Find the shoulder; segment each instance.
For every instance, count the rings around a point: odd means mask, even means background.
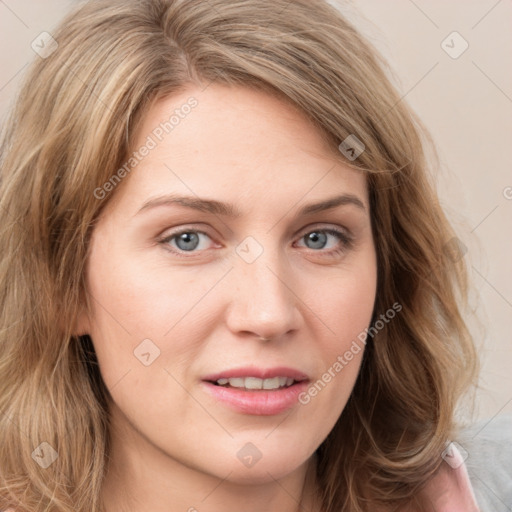
[[[483,512],[510,512],[512,508],[512,415],[502,415],[480,421],[460,431],[456,440],[459,450],[463,456],[476,499]]]

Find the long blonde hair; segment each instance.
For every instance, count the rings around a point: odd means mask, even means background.
[[[87,301],[84,274],[89,240],[96,220],[112,194],[99,201],[94,191],[111,179],[129,154],[136,129],[154,99],[184,90],[191,83],[207,86],[211,82],[263,89],[302,109],[345,163],[367,172],[373,229],[378,257],[378,286],[374,320],[396,302],[403,306],[400,313],[368,341],[361,370],[350,400],[331,433],[318,449],[318,479],[324,512],[374,511],[379,505],[397,507],[411,503],[419,488],[438,470],[445,443],[455,432],[454,412],[459,401],[476,377],[478,366],[474,345],[462,316],[467,290],[467,272],[464,259],[453,249],[455,235],[440,207],[429,170],[436,160],[427,159],[425,148],[432,145],[427,132],[391,83],[385,62],[338,10],[323,0],[100,0],[90,0],[65,19],[53,36],[59,46],[32,65],[1,138],[0,260],[0,507],[33,512],[97,512],[102,510],[100,493],[109,455],[109,393],[101,379],[90,337],[73,335],[80,306]],[[364,143],[365,149],[355,160],[347,159],[337,148],[351,134]],[[54,461],[43,468],[37,459]]]

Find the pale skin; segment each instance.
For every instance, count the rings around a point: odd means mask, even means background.
[[[199,103],[133,170],[111,198],[93,233],[87,269],[87,288],[93,298],[91,311],[84,310],[77,331],[91,335],[104,381],[112,396],[112,459],[103,492],[106,511],[201,512],[296,512],[300,509],[320,511],[314,496],[314,452],[330,432],[346,404],[358,374],[363,350],[305,406],[298,403],[283,413],[267,415],[247,414],[231,409],[203,390],[202,376],[232,368],[251,365],[260,368],[286,366],[301,370],[315,383],[370,323],[376,294],[377,271],[366,176],[348,167],[300,112],[266,93],[240,87],[234,88],[212,84],[203,91],[191,85],[187,91],[153,103],[137,133],[136,149],[142,145],[153,130],[192,95]],[[144,207],[153,199],[172,195],[219,201],[232,206],[240,216],[209,212],[170,202]],[[133,353],[148,338],[161,352],[147,367]],[[236,454],[250,442],[263,456],[252,468],[244,465]],[[352,198],[328,209],[300,214],[302,208],[344,195]],[[236,251],[247,237],[257,242],[244,250],[263,252],[250,264]],[[185,232],[190,233],[187,245],[175,235]]]

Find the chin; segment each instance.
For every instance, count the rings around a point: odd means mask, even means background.
[[[230,473],[229,480],[241,484],[261,484],[268,483],[277,479],[282,479],[308,462],[313,454],[308,451],[299,449],[300,443],[291,441],[278,443],[261,441],[237,443],[238,444],[234,461],[230,456],[229,469]]]
[[[232,467],[232,473],[229,474],[228,480],[234,484],[247,485],[261,485],[270,483],[284,478],[295,471],[308,461],[306,459],[299,462],[291,457],[290,460],[282,460],[265,461],[261,460],[251,468],[236,466]]]

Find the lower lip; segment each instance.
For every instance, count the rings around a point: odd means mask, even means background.
[[[306,381],[298,382],[288,387],[275,390],[258,390],[250,391],[243,389],[219,386],[212,383],[203,381],[206,390],[217,399],[236,411],[246,414],[257,415],[276,415],[290,409],[298,403],[298,397],[301,392],[305,391],[308,385]]]

